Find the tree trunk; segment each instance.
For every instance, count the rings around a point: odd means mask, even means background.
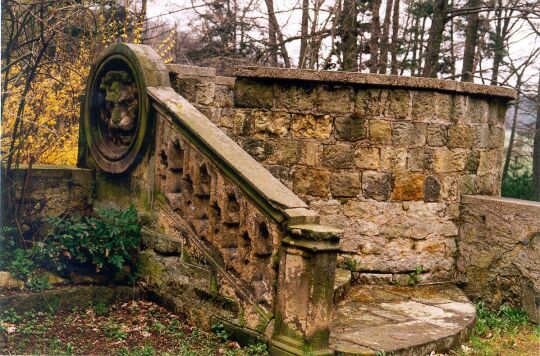
[[[497,5],[495,10],[496,26],[495,32],[493,36],[493,59],[491,85],[497,85],[498,79],[499,69],[505,54],[504,43],[508,32],[508,28],[510,23],[510,19],[513,14],[513,10],[506,14],[508,16],[503,16],[503,11],[502,9],[503,5],[502,0],[498,0]]]
[[[465,82],[473,82],[474,78],[473,67],[474,66],[475,54],[479,36],[479,13],[476,11],[468,15],[467,25],[465,35],[464,54],[462,70],[461,76],[461,80]],[[477,8],[480,4],[480,0],[469,0],[468,4],[468,8]]]
[[[267,6],[269,19],[269,28],[271,28],[277,40],[279,40],[279,46],[277,43],[272,49],[277,53],[278,46],[281,51],[281,55],[284,61],[286,69],[291,67],[290,59],[286,48],[284,39],[277,20],[274,9],[274,4],[273,0],[265,0]],[[277,64],[277,55],[276,57],[276,66]]]
[[[376,73],[379,65],[379,59],[378,57],[379,47],[380,31],[381,33],[379,10],[380,10],[381,0],[372,0],[372,4],[371,8],[372,14],[371,30],[370,49],[370,63],[369,67],[370,69],[370,73]]]
[[[358,66],[357,55],[358,51],[357,44],[357,12],[358,14],[356,0],[344,0],[343,7],[343,19],[341,25],[342,49],[343,55],[342,70],[347,71],[358,71]]]
[[[539,74],[539,81],[537,91],[537,106],[536,108],[537,112],[533,145],[533,178],[534,192],[533,199],[540,202],[540,72]]]
[[[399,12],[400,0],[394,0],[394,4],[392,24],[392,41],[390,50],[391,52],[391,74],[396,75],[398,74],[397,54],[399,25]]]
[[[274,14],[273,0],[266,0],[266,2],[268,13],[268,30],[269,50],[270,54],[269,61],[270,65],[276,67],[278,64],[278,53],[277,44],[276,31],[273,20]]]
[[[502,179],[505,180],[508,174],[509,166],[511,159],[515,138],[515,134],[517,126],[518,112],[519,111],[520,99],[519,92],[515,101],[512,123],[510,137],[505,159]],[[519,88],[520,84],[518,80],[516,88]]]
[[[383,23],[383,31],[381,39],[380,54],[380,64],[379,73],[384,74],[386,73],[388,61],[389,41],[390,23],[392,11],[393,0],[387,0],[385,11],[385,15]]]
[[[434,0],[433,9],[433,14],[432,23],[429,32],[429,37],[426,51],[425,60],[423,71],[423,77],[436,77],[438,69],[437,67],[445,24],[447,19],[447,0]]]
[[[309,10],[309,0],[303,0],[302,5],[301,35],[300,44],[299,58],[298,67],[303,68],[305,67],[306,59],[306,53],[308,42],[308,32]]]

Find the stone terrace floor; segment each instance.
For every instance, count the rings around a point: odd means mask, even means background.
[[[458,287],[452,284],[440,284],[411,287],[361,285],[352,287],[346,295],[345,300],[338,304],[334,313],[330,342],[333,349],[340,354],[371,354],[382,353],[400,355],[429,355],[432,351],[445,352],[466,341],[474,325],[476,314],[474,306]]]

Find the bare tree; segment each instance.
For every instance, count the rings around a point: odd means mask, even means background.
[[[539,80],[536,95],[536,118],[534,134],[533,141],[533,182],[534,192],[533,199],[540,202],[540,71],[537,79]]]

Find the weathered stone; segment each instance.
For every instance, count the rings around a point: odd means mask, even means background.
[[[331,172],[324,169],[319,169],[298,167],[293,170],[293,184],[294,190],[297,194],[301,194],[314,196],[325,197],[330,194],[329,188],[331,176]]]
[[[490,140],[490,130],[488,125],[487,124],[483,124],[483,125],[474,126],[473,129],[473,147],[478,148],[485,148],[489,146]]]
[[[353,92],[350,87],[328,86],[324,86],[320,88],[317,97],[317,111],[321,113],[347,113],[352,111],[352,100],[351,100]]]
[[[308,166],[317,166],[320,162],[320,158],[322,155],[322,145],[317,142],[313,141],[304,142],[301,155],[300,162]]]
[[[332,131],[332,118],[328,115],[322,116],[318,115],[306,114],[293,114],[292,119],[292,130],[293,136],[301,138],[326,139],[330,138]]]
[[[464,122],[479,123],[484,123],[488,122],[488,108],[487,101],[483,99],[477,99],[469,96],[467,106],[467,113],[465,116]]]
[[[427,144],[434,147],[443,146],[447,145],[447,127],[443,125],[435,124],[429,124],[427,128]]]
[[[503,102],[496,100],[489,103],[488,120],[489,124],[494,125],[500,127],[504,124],[506,116],[507,105]]]
[[[423,199],[423,190],[424,176],[419,173],[402,173],[398,174],[394,174],[394,186],[392,196],[393,200],[405,201],[414,200],[419,200]]]
[[[459,172],[464,171],[467,160],[467,151],[458,149],[450,150],[442,148],[435,150],[434,167],[435,171],[440,173],[455,172]]]
[[[504,142],[505,134],[504,129],[493,125],[491,127],[490,125],[489,136],[489,148],[500,148],[504,146]]]
[[[242,142],[243,149],[253,157],[259,161],[263,161],[271,155],[273,151],[272,144],[264,140],[258,139],[250,139],[248,138]]]
[[[355,163],[358,168],[376,170],[380,168],[380,149],[373,147],[359,147],[355,153]]]
[[[384,105],[383,107],[382,91],[378,89],[369,89],[365,90],[359,89],[355,96],[355,112],[361,117],[369,118],[374,117],[378,117],[382,115]]]
[[[480,153],[479,151],[473,150],[467,156],[466,162],[464,170],[467,172],[471,173],[476,174],[479,165]]]
[[[275,108],[282,110],[286,110],[296,112],[312,112],[315,110],[317,101],[317,91],[315,86],[309,84],[299,85],[280,84],[276,86],[275,96]]]
[[[367,132],[366,125],[366,121],[362,118],[354,114],[350,116],[340,117],[335,118],[335,138],[339,140],[357,141],[366,138]]]
[[[381,150],[381,170],[390,172],[397,171],[402,171],[407,169],[407,161],[408,153],[406,148],[384,147]]]
[[[324,145],[323,150],[323,157],[322,161],[323,165],[334,168],[350,168],[354,166],[354,158],[355,156],[354,149],[351,145],[343,144],[336,144],[332,145]]]
[[[336,173],[332,174],[330,186],[331,192],[334,197],[353,197],[358,195],[360,191],[361,186],[360,181],[360,173],[349,173],[345,172],[343,173]]]
[[[471,126],[463,125],[458,125],[454,126],[450,126],[448,130],[448,148],[471,148],[473,144],[473,131]]]
[[[259,111],[255,111],[251,117],[253,121],[253,136],[257,138],[272,137],[283,137],[287,135],[289,130],[290,120],[290,114],[283,112],[279,112]]]
[[[399,122],[394,122],[392,125],[392,141],[395,145],[400,146],[423,146],[426,141],[426,132],[427,124],[423,123]]]
[[[371,171],[364,171],[362,174],[362,190],[364,198],[369,198],[374,199],[380,201],[385,201],[389,199],[392,191],[393,183],[393,178],[391,174],[375,172]]]
[[[24,281],[18,279],[13,276],[10,272],[4,271],[0,271],[0,290],[19,289],[25,288],[24,287]]]
[[[436,116],[435,109],[435,92],[422,92],[413,92],[412,105],[412,119],[415,121],[422,121],[427,122],[432,120]]]
[[[400,90],[396,90],[388,91],[384,107],[384,117],[392,119],[405,119],[409,117],[410,113],[409,113],[411,98],[410,92],[405,90]]]
[[[235,105],[239,107],[256,108],[264,108],[268,109],[272,108],[273,102],[273,85],[270,83],[247,79],[237,79],[234,88],[234,97]]]
[[[299,162],[301,156],[302,144],[299,140],[290,140],[284,139],[277,142],[274,149],[273,154],[267,161],[268,163],[279,164],[291,165]]]
[[[370,142],[373,144],[390,144],[392,141],[392,130],[391,125],[389,121],[379,120],[369,120],[369,132]]]
[[[498,149],[489,150],[480,152],[480,155],[477,172],[479,176],[495,173],[500,171],[502,166],[502,150]]]
[[[408,151],[408,156],[407,163],[408,169],[412,172],[416,172],[429,171],[433,168],[434,151],[431,149],[417,148],[419,149],[412,149]]]
[[[427,176],[424,181],[424,185],[423,189],[424,193],[424,201],[429,202],[436,202],[439,200],[441,188],[441,185],[439,181],[436,176]]]
[[[540,322],[540,311],[538,301],[540,294],[540,232],[540,203],[496,197],[476,196],[465,196],[462,201],[461,228],[458,242],[459,250],[457,261],[458,279],[465,284],[465,291],[470,296],[484,300],[490,308],[496,308],[505,303],[525,310],[533,322]]]

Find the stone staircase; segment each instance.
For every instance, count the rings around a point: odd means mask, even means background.
[[[148,112],[138,112],[141,129],[133,133],[134,145],[117,147],[127,152],[110,155],[100,135],[93,137],[99,125],[96,104],[100,94],[94,85],[88,87],[84,130],[89,143],[83,142],[81,165],[95,170],[96,201],[103,205],[135,204],[150,215],[152,221],[144,231],[139,267],[142,283],[151,297],[208,330],[217,319],[227,328],[229,335],[246,340],[262,339],[269,342],[271,355],[375,354],[382,353],[419,355],[447,351],[466,339],[475,319],[475,309],[459,289],[450,284],[430,285],[412,287],[353,285],[350,271],[336,268],[342,230],[321,224],[321,216],[263,166],[190,102],[172,89],[166,68],[157,54],[147,46],[119,44],[106,50],[93,70],[91,83],[98,81],[115,68],[140,79],[139,99]],[[140,64],[131,73],[131,62]]]
[[[370,355],[381,354],[404,355],[428,355],[432,352],[442,353],[447,352],[466,341],[474,325],[476,315],[474,306],[459,288],[450,283],[443,284],[408,287],[373,285],[354,285],[335,303],[331,327],[330,346],[336,354],[349,355]],[[336,282],[336,291],[343,286],[342,281],[338,287]]]

